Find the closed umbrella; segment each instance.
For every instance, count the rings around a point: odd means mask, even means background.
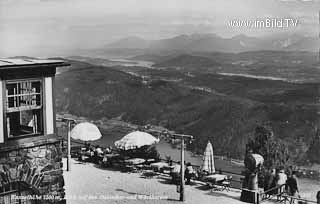
[[[102,136],[97,126],[91,123],[87,122],[83,122],[83,123],[78,124],[72,129],[71,133],[71,137],[74,139],[76,139],[84,141],[92,141],[100,139]]]
[[[204,152],[203,161],[202,170],[208,172],[210,174],[215,173],[214,157],[213,153],[213,149],[212,145],[209,141]]]
[[[139,131],[135,131],[128,134],[121,139],[115,142],[115,146],[120,149],[126,150],[139,148],[146,145],[152,145],[159,142],[159,139],[156,138],[150,134],[143,132]]]

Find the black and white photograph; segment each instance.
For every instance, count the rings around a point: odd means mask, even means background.
[[[0,0],[0,204],[242,204],[320,204],[320,0]]]

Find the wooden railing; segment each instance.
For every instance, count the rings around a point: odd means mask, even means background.
[[[284,200],[284,204],[296,203],[298,202],[292,202],[295,201],[300,201],[304,203],[310,204],[311,203],[317,203],[316,201],[308,200],[303,198],[297,197],[286,195],[282,195],[283,199],[284,198],[283,202]]]
[[[275,196],[278,200],[279,199],[282,193],[283,192],[278,193],[279,191],[279,189],[284,189],[282,188],[286,185],[284,183],[283,185],[271,188],[258,195],[259,199],[258,200],[262,202],[264,201],[273,199]],[[277,192],[275,193],[272,192]]]
[[[286,204],[294,203],[298,203],[293,201],[302,201],[302,202],[310,204],[311,203],[318,203],[315,201],[309,200],[307,199],[294,196],[289,196],[291,195],[286,194],[286,192],[282,192],[278,193],[279,191],[279,189],[283,189],[283,187],[286,187],[286,184],[283,184],[283,185],[269,189],[270,190],[265,191],[262,193],[258,193],[258,195],[257,204],[262,203],[268,200],[271,200],[276,199],[276,201]],[[270,193],[272,192],[277,192],[276,194]]]

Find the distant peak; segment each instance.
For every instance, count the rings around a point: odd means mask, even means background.
[[[255,37],[251,37],[244,34],[239,34],[234,36],[230,39],[250,39],[248,38],[252,39]]]
[[[121,39],[123,40],[145,40],[143,38],[136,36],[129,36],[127,37]]]

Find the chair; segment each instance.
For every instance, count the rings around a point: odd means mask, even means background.
[[[232,176],[227,176],[227,178],[223,181],[221,183],[222,187],[221,191],[226,190],[226,191],[230,191],[231,190],[230,187],[231,189],[231,184]]]
[[[217,185],[210,182],[206,182],[206,186],[210,189],[211,192],[220,191],[223,189],[221,187],[220,189]]]
[[[142,174],[143,179],[144,178],[148,178],[149,179],[155,177],[153,176],[157,176],[159,175],[155,172],[151,170],[146,170],[148,171],[144,171]]]

